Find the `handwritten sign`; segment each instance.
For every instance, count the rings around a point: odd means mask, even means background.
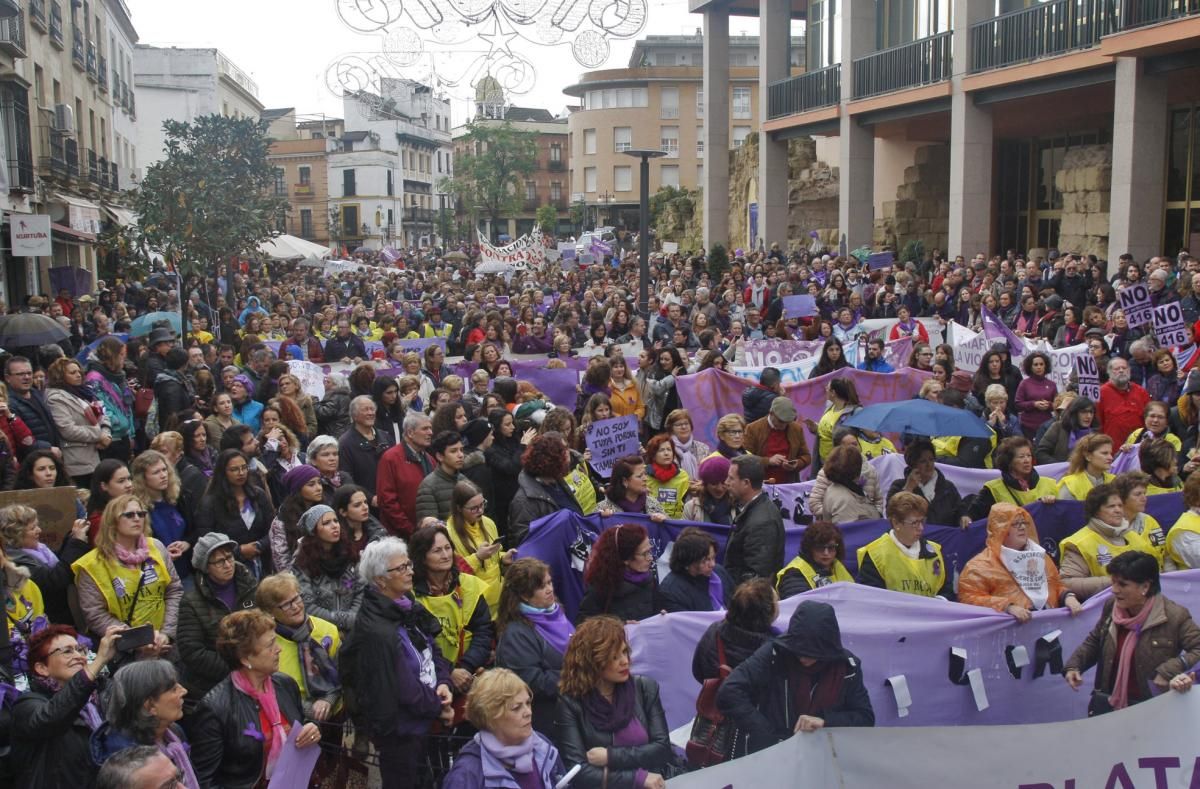
[[[1124,287],[1119,293],[1121,308],[1130,327],[1136,327],[1151,323],[1153,319],[1153,306],[1148,288],[1143,283],[1137,283]]]
[[[785,315],[789,318],[797,318],[815,315],[817,311],[814,297],[806,294],[785,296],[783,300]]]
[[[55,488],[0,492],[0,508],[18,504],[29,506],[37,512],[41,534],[40,541],[56,552],[70,531],[77,517],[77,495],[75,487],[55,487]]]
[[[627,456],[639,454],[640,444],[638,432],[638,422],[636,414],[593,422],[588,426],[585,435],[586,446],[592,453],[591,466],[604,478],[610,478],[615,462]]]
[[[1090,354],[1082,354],[1074,357],[1074,367],[1078,383],[1078,392],[1082,397],[1086,397],[1094,402],[1098,402],[1100,395],[1100,385],[1098,365],[1094,357]]]
[[[1178,303],[1173,302],[1153,308],[1153,322],[1156,338],[1161,347],[1166,348],[1187,345],[1189,341],[1189,334]]]
[[[317,400],[323,399],[325,393],[324,380],[325,373],[321,366],[308,361],[296,360],[288,361],[289,371],[299,379],[302,391],[307,395]]]

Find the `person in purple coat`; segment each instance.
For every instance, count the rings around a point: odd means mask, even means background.
[[[383,789],[409,789],[417,785],[431,723],[439,719],[448,724],[453,718],[450,668],[433,641],[442,628],[435,618],[412,598],[413,566],[404,541],[392,536],[367,545],[359,561],[359,576],[367,585],[353,633],[339,653],[339,664],[347,705],[357,727],[369,735],[378,752]]]
[[[442,789],[552,789],[565,772],[557,749],[548,739],[533,728],[532,696],[528,685],[509,669],[498,668],[487,671],[475,679],[467,698],[467,718],[479,731],[459,752],[442,783]]]
[[[1016,389],[1015,402],[1022,431],[1027,438],[1032,438],[1043,424],[1053,418],[1053,402],[1058,392],[1056,383],[1048,377],[1051,369],[1051,359],[1043,352],[1034,352],[1027,356],[1022,364],[1025,376]]]

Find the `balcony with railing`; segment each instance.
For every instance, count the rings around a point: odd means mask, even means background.
[[[541,202],[536,193],[532,196],[527,195],[523,202],[523,210],[527,212],[535,211],[541,206]]]
[[[768,117],[772,119],[836,105],[841,101],[841,64],[836,64],[829,67],[787,78],[771,83],[768,87]]]
[[[72,57],[73,65],[81,71],[86,71],[86,59],[84,41],[82,33],[79,28],[73,26],[72,45]]]
[[[86,72],[89,78],[95,81],[97,78],[97,50],[94,42],[88,41],[86,44]]]
[[[109,162],[108,165],[109,169],[108,178],[108,188],[116,192],[121,191],[121,180],[118,174],[120,170],[117,166],[117,162]]]
[[[1128,30],[1190,16],[1200,15],[1200,0],[1124,0],[1121,4],[1120,26],[1121,30]]]
[[[99,184],[101,188],[106,190],[110,188],[109,178],[111,171],[109,160],[105,157],[100,157],[98,161],[99,179]]]
[[[76,140],[67,138],[64,144],[67,177],[73,179],[79,177],[80,171],[80,165],[78,145]]]
[[[876,52],[854,60],[853,69],[853,99],[860,99],[901,90],[933,84],[947,80],[951,77],[952,31],[948,31]]]
[[[560,159],[551,159],[548,163],[548,170],[555,172],[562,172],[565,168],[565,163]]]
[[[50,5],[49,28],[49,34],[52,45],[61,50],[65,48],[65,42],[63,28],[63,19],[60,5],[58,0],[52,0]]]
[[[995,17],[971,26],[971,72],[975,73],[1032,61],[1098,45],[1101,36],[1114,30],[1117,17],[1116,9],[1111,0],[1053,0]]]
[[[25,15],[23,11],[12,17],[0,18],[0,51],[10,55],[15,58],[22,58],[26,57],[27,48],[25,34]]]
[[[31,25],[42,32],[47,32],[48,28],[48,21],[46,5],[46,0],[29,0],[29,17]]]
[[[101,92],[109,93],[109,85],[107,61],[103,55],[99,55],[97,73],[98,85]]]
[[[66,138],[59,132],[53,130],[46,125],[42,125],[40,129],[41,133],[40,138],[43,142],[39,159],[39,165],[43,172],[47,171],[54,177],[63,178],[67,177],[67,167],[65,145]]]
[[[87,149],[88,180],[92,183],[98,185],[100,184],[99,160],[96,153],[93,149]]]
[[[312,199],[314,195],[313,187],[311,183],[298,183],[293,185],[293,193],[296,198],[304,200]]]

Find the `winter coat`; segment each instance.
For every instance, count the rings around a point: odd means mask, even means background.
[[[861,469],[862,486],[865,496],[859,496],[843,486],[830,483],[823,468],[818,472],[808,499],[809,509],[815,517],[839,523],[879,518],[884,508],[884,501],[880,496],[878,475],[873,466],[864,458]],[[828,493],[832,488],[836,488],[832,502],[828,498]],[[867,508],[873,508],[877,514],[871,514]]]
[[[582,764],[582,770],[571,783],[572,789],[599,789],[603,786],[626,787],[634,784],[638,769],[669,775],[674,759],[667,723],[659,695],[658,683],[648,677],[632,676],[627,681],[635,683],[634,715],[648,735],[648,743],[636,746],[613,746],[613,734],[598,730],[588,717],[580,698],[567,695],[560,696],[555,715],[555,737],[565,764]],[[586,752],[595,747],[608,748],[608,767],[601,768],[588,764]]]
[[[63,464],[71,477],[91,475],[100,461],[99,451],[96,445],[106,435],[111,437],[111,426],[101,404],[92,404],[61,388],[50,388],[46,394],[45,403],[55,423],[61,442],[57,445],[61,448]]]
[[[1133,681],[1143,689],[1145,699],[1150,696],[1149,685],[1156,676],[1166,681],[1195,666],[1200,659],[1200,630],[1187,608],[1172,601],[1159,593],[1146,600],[1152,609],[1143,627],[1133,654],[1134,661],[1131,671]],[[1073,669],[1081,673],[1096,665],[1095,688],[1105,692],[1113,691],[1117,666],[1117,627],[1112,618],[1114,598],[1105,602],[1100,619],[1065,664],[1064,672]]]
[[[365,583],[358,577],[356,564],[350,561],[340,576],[336,578],[323,573],[311,574],[298,567],[293,568],[301,594],[307,613],[333,623],[345,635],[353,630],[365,589]]]
[[[564,656],[548,643],[526,619],[520,618],[508,623],[500,635],[496,646],[495,659],[496,667],[510,669],[529,685],[533,695],[533,724],[535,731],[553,731],[554,712],[559,694],[558,687]]]
[[[133,436],[137,432],[133,410],[134,395],[129,386],[124,372],[113,373],[97,360],[90,360],[85,381],[92,389],[102,403],[111,426],[114,442]]]
[[[504,440],[498,438],[484,452],[485,461],[491,472],[491,479],[494,491],[494,503],[492,497],[487,498],[494,510],[493,518],[502,536],[507,536],[510,506],[518,489],[518,480],[522,467],[522,458],[525,447],[515,438]]]
[[[444,521],[450,515],[454,486],[463,478],[460,472],[451,477],[439,464],[429,475],[424,478],[418,486],[415,505],[416,509],[416,522],[419,523],[423,518],[431,516]]]
[[[794,706],[789,664],[797,665],[800,657],[815,658],[829,665],[829,671],[842,671],[841,688],[837,699],[828,709],[812,710],[807,714],[822,718],[826,727],[873,726],[875,719],[859,659],[842,646],[839,627],[833,608],[825,603],[806,601],[797,607],[790,620],[787,633],[763,645],[732,672],[722,685],[717,697],[718,708],[746,735],[739,738],[736,754],[754,753],[791,737],[800,714]]]
[[[936,479],[933,498],[928,500],[928,508],[925,520],[930,524],[958,527],[960,523],[961,517],[966,514],[964,501],[956,488],[939,469],[935,469]],[[889,488],[885,501],[889,501],[894,495],[904,489],[907,476],[912,470],[906,466],[904,472],[898,479],[894,480]],[[925,498],[923,490],[919,487],[913,492],[918,496]]]
[[[92,550],[90,544],[85,540],[74,539],[68,532],[58,552],[59,563],[52,567],[44,563],[36,554],[24,549],[5,548],[10,561],[18,567],[26,569],[42,595],[46,615],[50,622],[68,624],[74,620],[68,604],[68,590],[74,583],[73,563]]]
[[[191,761],[200,786],[224,789],[253,789],[265,768],[264,738],[262,733],[258,706],[252,698],[234,687],[232,677],[226,677],[205,695],[198,708],[191,726]],[[306,723],[299,688],[294,679],[282,673],[276,673],[271,676],[281,717],[290,725],[294,722]]]
[[[614,379],[611,382],[611,390],[610,399],[614,417],[636,415],[641,421],[646,415],[646,406],[642,398],[641,390],[636,381],[627,378],[620,382]]]
[[[15,789],[84,789],[93,785],[98,769],[91,757],[90,744],[91,730],[80,716],[80,712],[98,685],[81,669],[55,694],[36,685],[17,698],[12,710],[11,764],[16,771]]]
[[[164,370],[155,377],[153,384],[155,398],[158,404],[158,427],[160,431],[166,431],[169,420],[176,415],[194,406],[195,399],[192,394],[182,372],[177,370]],[[235,405],[235,417],[247,424],[252,424],[238,413],[240,409]],[[259,427],[253,426],[256,431]]]
[[[465,478],[474,483],[484,496],[486,503],[485,515],[495,520],[496,491],[493,479],[493,471],[486,459],[484,451],[478,449],[466,454],[460,474],[460,479]]]
[[[732,670],[750,657],[765,643],[779,634],[773,628],[763,632],[750,631],[733,624],[726,619],[712,623],[703,633],[696,646],[692,661],[692,674],[696,681],[700,683],[719,676],[719,663],[716,638],[720,635],[727,664]]]
[[[127,624],[108,608],[108,603],[91,575],[87,572],[82,570],[76,573],[76,584],[79,606],[87,626],[88,634],[95,637],[106,632],[108,627],[115,625],[123,626]],[[164,545],[155,538],[146,539],[159,553],[167,569],[169,579],[165,588],[163,604],[164,616],[162,631],[173,639],[176,638],[179,607],[184,593],[182,583]]]
[[[350,358],[357,359],[367,359],[368,355],[362,338],[352,333],[349,337],[343,339],[336,335],[326,342],[323,351],[325,363],[340,362]]]
[[[576,625],[590,617],[604,614],[614,616],[623,621],[640,621],[651,617],[664,610],[664,604],[659,592],[657,581],[652,572],[647,581],[638,585],[622,578],[617,589],[609,596],[589,584],[579,605],[576,617]]]
[[[959,576],[958,601],[965,604],[987,607],[1003,613],[1010,604],[1032,610],[1032,602],[1002,560],[1001,548],[1011,525],[1022,509],[1013,504],[1003,502],[992,505],[987,524],[988,535],[985,549],[968,561]],[[1052,557],[1047,553],[1043,555],[1048,588],[1047,609],[1062,605],[1066,591]],[[1040,544],[1033,520],[1025,513],[1027,537],[1030,544]]]
[[[434,460],[423,450],[418,454],[403,440],[399,445],[390,448],[381,456],[376,473],[376,492],[381,521],[390,533],[407,539],[416,529],[416,497],[418,488],[423,480],[434,469]]]
[[[678,403],[678,397],[675,391],[675,375],[667,374],[659,378],[653,378],[644,370],[639,370],[636,377],[646,409],[645,423],[657,432],[661,429],[664,419],[673,409],[669,407],[673,401]]]
[[[775,391],[757,385],[744,388],[741,398],[745,417],[747,423],[756,421],[764,417],[769,413],[770,405],[778,395]]]
[[[324,397],[314,407],[320,434],[338,437],[348,430],[352,422],[349,412],[349,407],[352,397],[348,387],[342,386],[327,391]]]
[[[572,495],[561,482],[555,483],[558,487],[560,496],[556,498],[546,485],[523,469],[518,478],[518,490],[510,505],[509,514],[508,547],[516,547],[526,539],[531,524],[539,519],[563,510],[563,503],[582,516],[582,510]]]
[[[771,467],[765,463],[768,457],[765,453],[771,430],[768,418],[765,416],[746,425],[744,437],[744,446],[747,451],[763,458],[766,468],[767,478],[771,478]],[[788,446],[787,458],[799,461],[794,471],[799,471],[808,467],[812,461],[807,444],[804,426],[797,420],[787,424],[786,431]]]
[[[709,592],[710,577],[702,575],[690,576],[685,569],[683,573],[671,571],[665,578],[659,588],[659,595],[663,608],[668,612],[721,610],[714,608]],[[713,573],[720,578],[722,586],[723,607],[728,608],[735,585],[725,568],[718,564],[713,567]]]
[[[212,531],[223,533],[238,544],[256,543],[262,553],[260,558],[269,557],[269,527],[276,513],[267,493],[260,488],[247,486],[245,490],[248,498],[252,499],[257,515],[248,530],[239,512],[230,512],[226,509],[225,502],[219,501],[217,495],[211,492],[205,495],[196,509],[196,522],[202,526],[206,533]],[[236,510],[236,502],[231,505]]]
[[[353,425],[338,438],[339,462],[339,469],[346,472],[362,486],[367,493],[368,501],[375,497],[378,466],[380,458],[393,444],[391,433],[375,428],[373,439],[367,440]]]
[[[520,789],[514,776],[499,760],[483,749],[477,738],[472,738],[460,749],[441,784],[442,789]],[[534,739],[533,762],[543,787],[550,788],[566,773],[557,750],[534,725]]]
[[[180,608],[176,642],[183,667],[182,681],[192,699],[202,699],[204,695],[229,674],[229,667],[215,649],[219,623],[227,615],[237,611],[253,609],[255,605],[256,582],[250,572],[242,565],[236,565],[234,578],[236,599],[235,608],[229,609],[212,591],[208,575],[204,572],[194,572],[195,586],[185,593]]]
[[[777,506],[761,491],[736,517],[725,549],[724,566],[736,584],[757,576],[772,580],[785,563],[785,537],[782,516]]]

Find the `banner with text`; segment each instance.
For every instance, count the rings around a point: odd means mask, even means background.
[[[622,458],[632,455],[638,455],[640,446],[638,418],[635,414],[593,422],[586,428],[585,435],[586,447],[592,452],[591,467],[604,478],[608,479],[616,462]]]

